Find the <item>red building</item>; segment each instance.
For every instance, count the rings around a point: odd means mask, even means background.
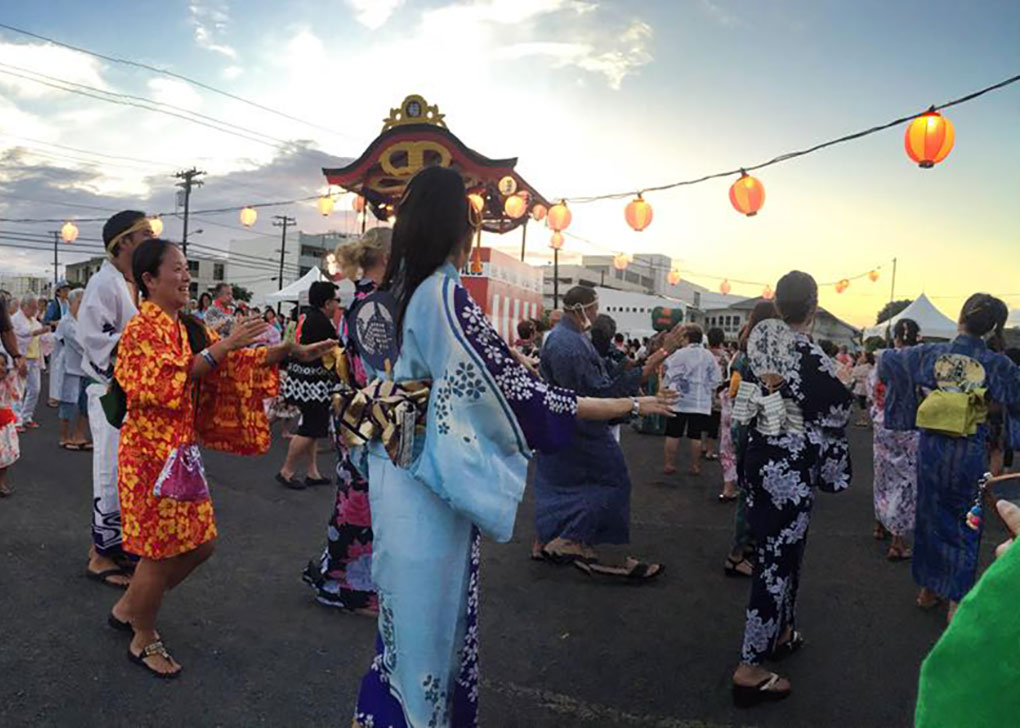
[[[517,322],[527,319],[536,319],[542,314],[542,295],[543,275],[541,270],[520,261],[514,257],[487,247],[479,249],[482,264],[480,273],[470,273],[471,263],[461,273],[462,281],[474,300],[484,311],[500,335],[511,345],[516,338]]]

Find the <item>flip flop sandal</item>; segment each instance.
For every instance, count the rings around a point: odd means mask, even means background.
[[[774,648],[768,655],[769,660],[778,662],[792,655],[801,649],[805,643],[803,636],[800,632],[794,630],[791,634],[790,639]]]
[[[887,559],[892,562],[904,561],[912,559],[912,550],[908,548],[903,550],[890,550],[887,554]]]
[[[564,552],[559,552],[553,551],[543,548],[541,551],[541,559],[553,564],[562,566],[574,564],[588,564],[597,562],[597,557],[590,556],[586,556],[582,554],[575,554]]]
[[[82,447],[73,443],[61,443],[60,448],[70,451],[81,451]]]
[[[792,691],[791,687],[784,690],[776,690],[772,689],[781,678],[773,672],[769,676],[754,686],[745,686],[734,683],[732,687],[732,692],[734,703],[737,707],[748,708],[764,702],[774,702],[782,700],[789,696]]]
[[[107,622],[110,627],[117,631],[133,634],[134,631],[130,621],[122,621],[117,618],[111,613],[109,613]]]
[[[719,458],[717,454],[714,453],[705,455],[705,459],[709,461],[715,461],[719,460]]]
[[[940,597],[936,597],[935,599],[928,603],[922,603],[919,598],[915,600],[915,605],[920,609],[924,611],[930,611],[938,607],[942,604],[944,600]]]
[[[130,576],[122,568],[118,567],[96,572],[94,572],[86,568],[86,575],[88,579],[92,580],[117,589],[126,589],[128,585],[114,583],[108,579],[112,576]]]
[[[628,564],[624,566],[613,567],[594,562],[575,561],[574,565],[589,575],[597,575],[626,580],[640,583],[654,579],[664,572],[665,568],[662,564],[651,564],[628,558]]]
[[[174,672],[166,673],[155,670],[144,661],[146,657],[160,656],[169,662],[173,660],[167,651],[162,641],[156,641],[145,647],[138,656],[132,653],[130,647],[127,654],[130,661],[145,668],[149,672],[157,678],[168,680],[178,678],[183,670],[180,668]]]
[[[747,558],[743,558],[735,561],[731,557],[727,557],[727,562],[724,568],[724,574],[729,577],[750,578],[753,576],[753,566]],[[746,573],[737,568],[742,564],[746,564],[752,568],[752,573]]]
[[[80,444],[80,450],[85,451],[93,451],[94,447],[92,442],[88,442]]]
[[[739,496],[737,495],[727,496],[721,493],[717,497],[719,502],[723,503],[727,503],[732,502],[737,500]]]

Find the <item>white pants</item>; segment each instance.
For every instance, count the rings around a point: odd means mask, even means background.
[[[60,402],[65,371],[64,362],[64,346],[58,345],[51,356],[50,360],[49,389],[48,396],[49,400]]]
[[[27,371],[26,376],[23,381],[23,392],[21,402],[17,412],[18,416],[18,423],[22,424],[34,421],[34,414],[40,393],[41,379],[41,366],[39,360],[35,359],[26,359]]]
[[[120,431],[109,424],[99,399],[106,391],[106,384],[91,384],[87,389],[89,423],[93,441],[93,501],[92,534],[95,548],[104,555],[118,550],[122,542],[120,503],[119,505],[117,463]]]

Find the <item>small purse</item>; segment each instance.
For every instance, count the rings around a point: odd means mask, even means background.
[[[108,387],[107,392],[100,396],[99,400],[106,418],[109,424],[116,429],[120,429],[126,416],[127,408],[127,404],[126,395],[116,378],[112,378]]]
[[[166,498],[186,502],[202,502],[210,500],[210,494],[199,447],[195,442],[180,444],[171,451],[154,485],[153,495],[159,498]]]

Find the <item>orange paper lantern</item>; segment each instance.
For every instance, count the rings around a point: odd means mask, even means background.
[[[643,200],[642,196],[639,193],[638,196],[627,205],[625,209],[625,218],[629,226],[636,231],[640,232],[649,226],[653,218],[653,210],[650,204]]]
[[[763,290],[762,297],[767,300],[772,300],[774,297],[774,291],[770,285],[766,285]]]
[[[79,234],[79,229],[73,222],[67,221],[62,227],[60,232],[62,240],[66,243],[73,243],[77,238]]]
[[[735,209],[749,217],[756,215],[763,205],[765,200],[765,194],[763,185],[758,179],[742,171],[739,179],[731,185],[729,192],[730,201]]]
[[[848,279],[843,279],[835,284],[835,289],[837,293],[842,293],[849,287],[850,283]]]
[[[557,231],[551,236],[550,245],[554,250],[558,250],[562,248],[564,243],[564,237],[562,233]]]
[[[360,195],[355,195],[355,196],[352,202],[352,209],[356,212],[360,213],[364,211],[365,207],[365,198]]]
[[[679,271],[674,269],[669,272],[667,279],[670,285],[677,285],[681,280],[681,275]]]
[[[334,200],[332,196],[328,195],[324,195],[317,199],[317,208],[320,214],[324,216],[328,216],[334,208]]]
[[[913,120],[907,127],[904,143],[907,156],[922,168],[930,168],[944,160],[954,146],[955,136],[954,128],[951,122],[932,109]]]
[[[504,211],[510,218],[517,219],[524,215],[527,210],[527,202],[519,195],[514,194],[508,197],[504,204]]]
[[[241,224],[246,227],[250,227],[254,225],[257,219],[258,215],[257,211],[253,208],[249,206],[242,209],[239,216]]]
[[[873,270],[868,273],[868,277],[871,282],[876,282],[879,277],[879,273],[877,270]]]
[[[532,218],[536,221],[542,221],[546,217],[548,210],[544,205],[540,204],[536,204],[532,209]]]
[[[158,237],[162,234],[164,227],[161,217],[157,215],[157,216],[150,218],[150,227],[152,231],[154,236]]]
[[[614,267],[618,270],[625,270],[628,265],[629,261],[627,255],[623,253],[614,256],[613,263]]]
[[[485,206],[485,198],[480,194],[476,192],[468,193],[468,200],[477,212],[481,213]]]
[[[729,279],[724,279],[720,285],[719,289],[722,294],[726,295],[730,293],[731,289],[731,285],[728,280]]]
[[[556,232],[561,232],[569,227],[572,219],[572,215],[564,200],[548,209],[547,220],[548,227]]]

